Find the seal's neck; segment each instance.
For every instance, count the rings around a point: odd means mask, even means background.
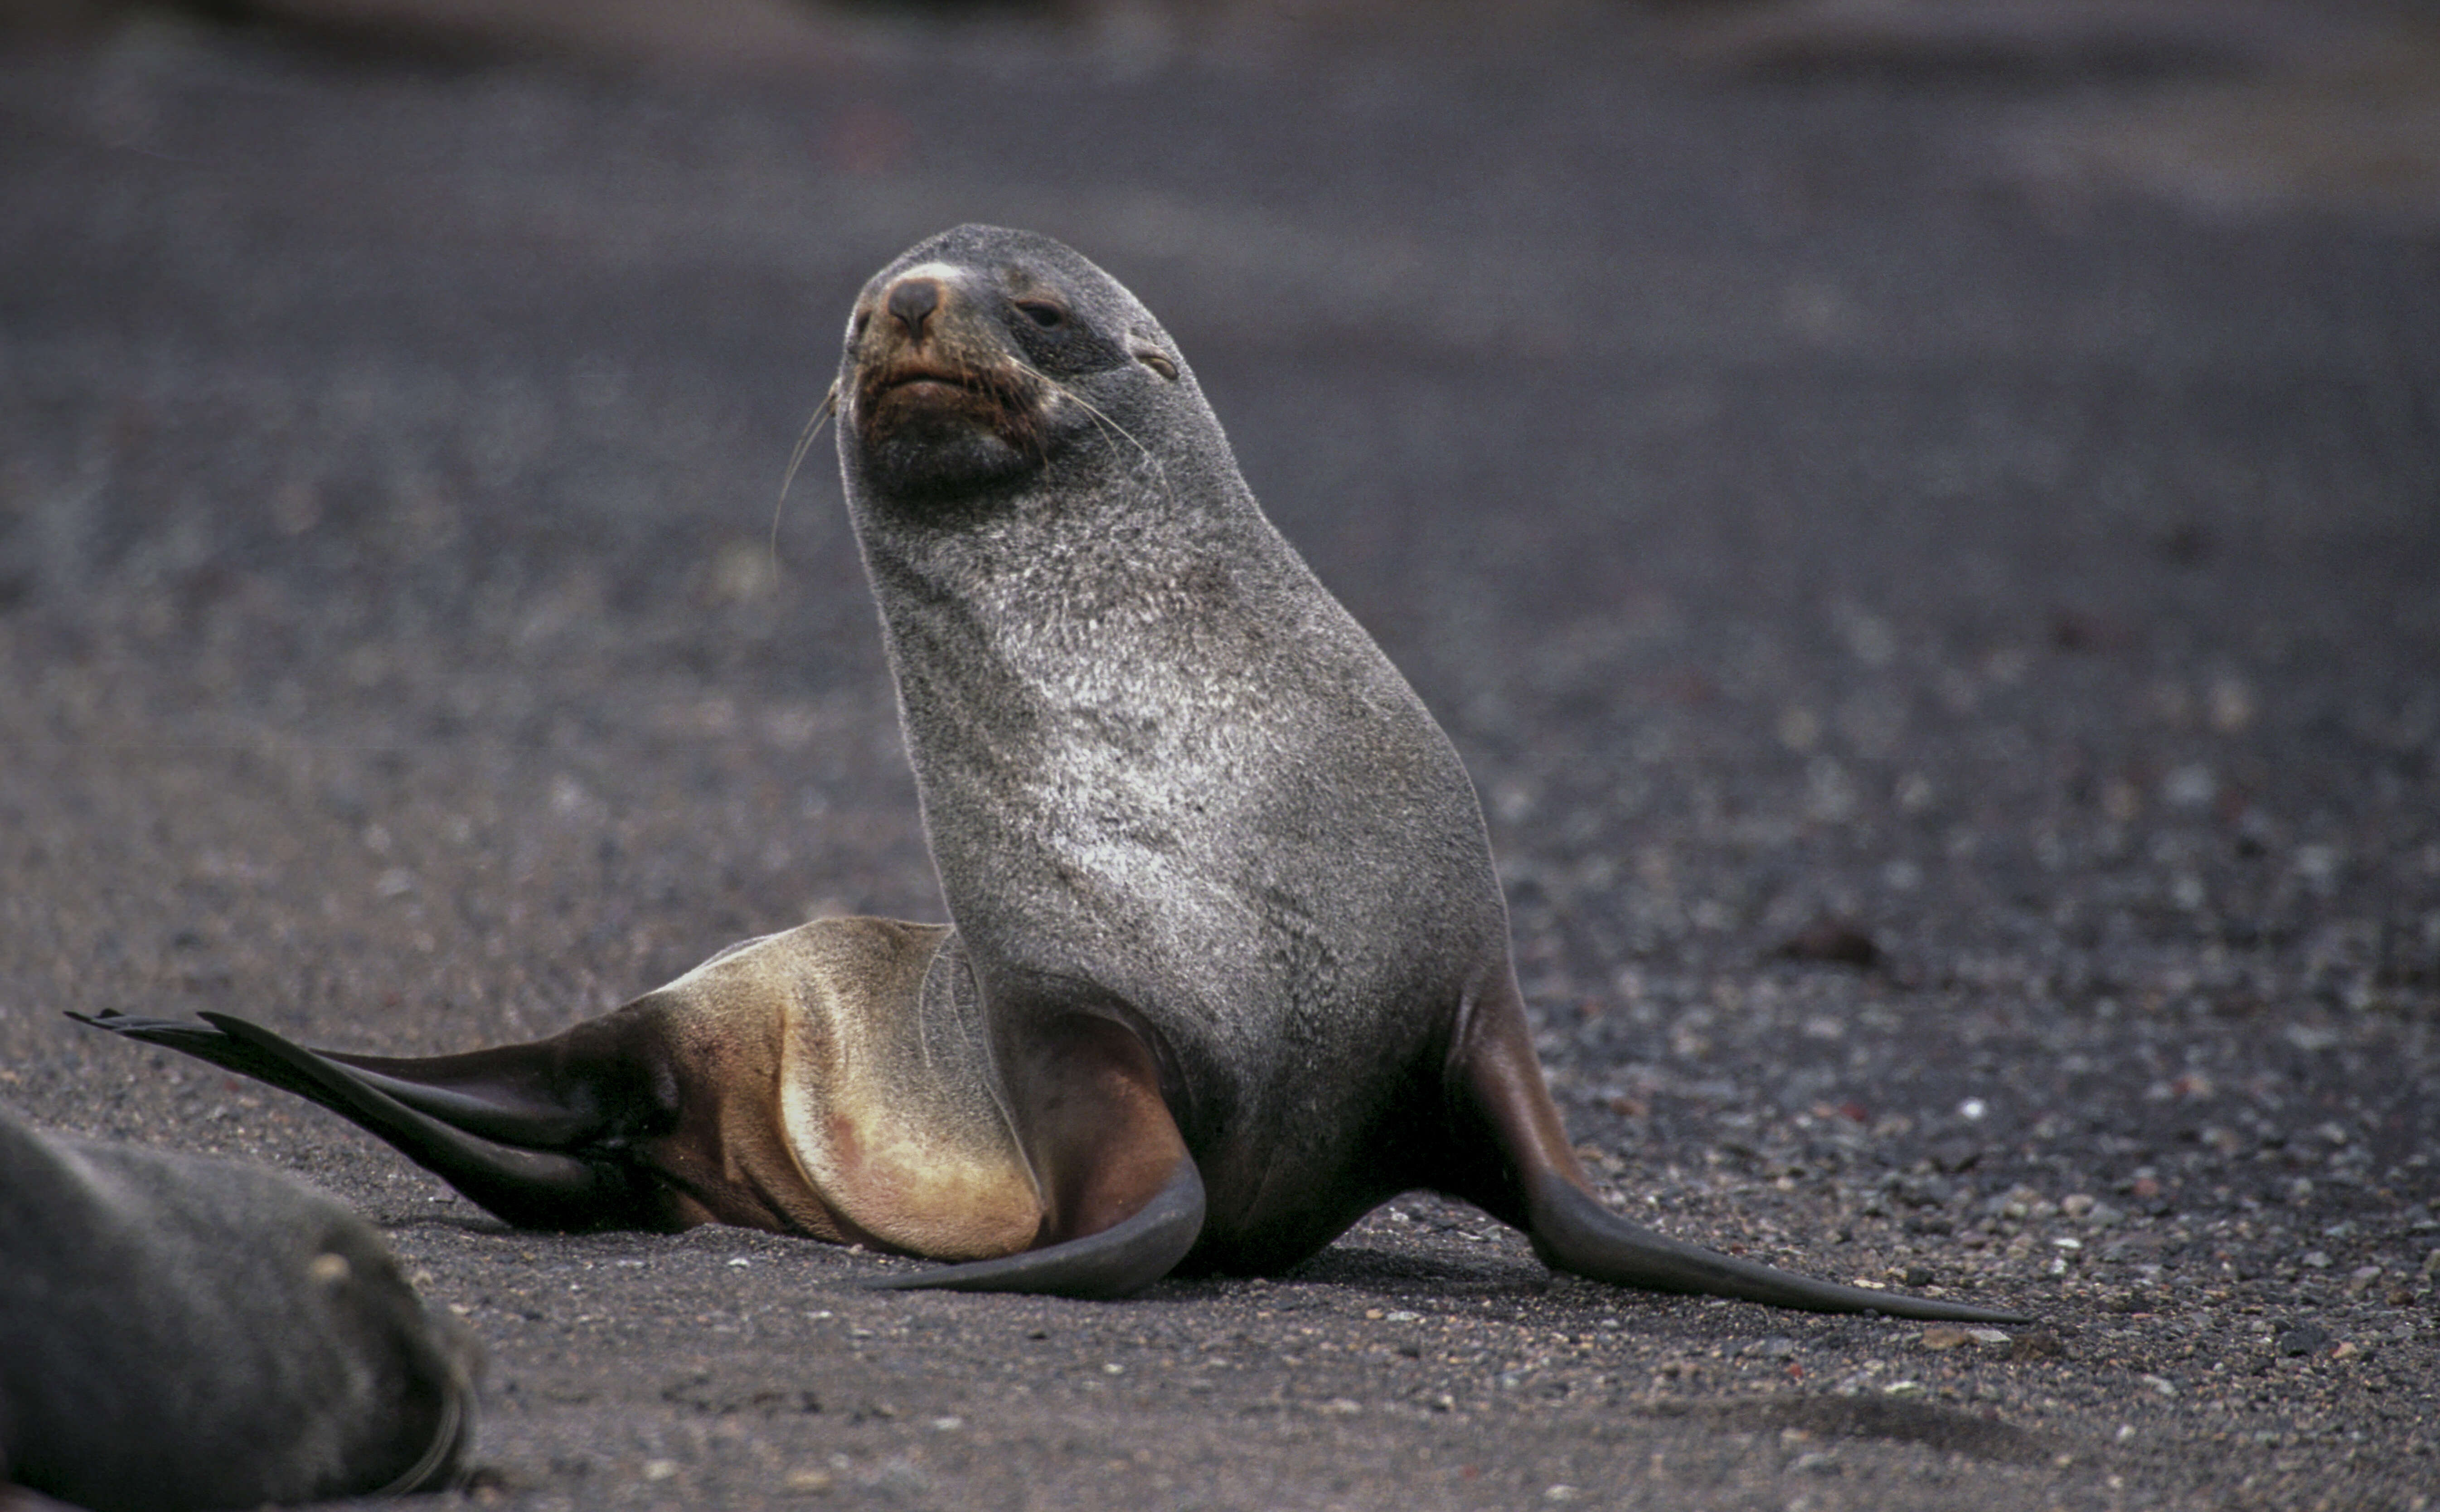
[[[1215,621],[1240,611],[1232,587],[1249,571],[1265,576],[1295,562],[1294,554],[1261,513],[1232,469],[1224,489],[1182,490],[1157,462],[1148,457],[1121,474],[1106,469],[1090,480],[1050,478],[961,517],[915,517],[882,500],[858,509],[856,524],[878,605],[894,642],[960,626],[992,660],[1023,658],[1022,648],[1036,644],[1070,662],[1091,643],[1147,637],[1165,644],[1212,628]],[[1170,645],[1172,654],[1191,656],[1191,647]]]

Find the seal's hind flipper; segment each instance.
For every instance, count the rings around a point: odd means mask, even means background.
[[[1538,1257],[1554,1269],[1648,1290],[1717,1296],[1814,1312],[1870,1313],[1921,1320],[2016,1324],[2033,1322],[2022,1315],[1813,1279],[1673,1239],[1613,1214],[1592,1196],[1543,1080],[1522,1007],[1511,985],[1500,997],[1478,1006],[1452,1071],[1451,1098],[1479,1121],[1474,1132],[1490,1146],[1461,1165],[1467,1176],[1457,1194],[1527,1232]]]
[[[342,1111],[316,1084],[296,1074],[285,1062],[267,1055],[250,1045],[206,1024],[131,1016],[109,1008],[94,1016],[66,1011],[68,1018],[136,1041],[177,1051],[315,1101],[334,1111]]]
[[[948,1289],[973,1291],[1016,1291],[1097,1299],[1128,1296],[1166,1275],[1192,1248],[1203,1227],[1206,1194],[1192,1157],[1180,1156],[1169,1182],[1137,1214],[1100,1233],[1010,1256],[873,1277],[862,1284],[872,1289]]]
[[[550,1103],[536,1094],[550,1079],[542,1073],[552,1042],[416,1061],[339,1055],[309,1050],[239,1017],[206,1013],[206,1026],[109,1013],[71,1017],[129,1038],[170,1048],[306,1097],[376,1135],[502,1220],[520,1227],[567,1231],[668,1226],[662,1203],[626,1161],[574,1152],[606,1130],[583,1109]],[[431,1074],[429,1085],[412,1079],[420,1069]]]
[[[71,1019],[135,1040],[181,1052],[308,1098],[343,1116],[356,1117],[350,1105],[331,1090],[327,1076],[305,1066],[346,1068],[355,1081],[468,1134],[525,1149],[560,1150],[637,1131],[615,1127],[602,1109],[605,1089],[600,1047],[578,1040],[608,1038],[588,1022],[554,1039],[432,1057],[398,1058],[306,1049],[271,1035],[285,1051],[270,1052],[254,1039],[215,1026],[227,1021],[268,1035],[245,1020],[205,1013],[206,1023],[140,1017],[107,1009],[95,1016],[67,1012]]]

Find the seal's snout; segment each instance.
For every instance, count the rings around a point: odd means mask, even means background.
[[[847,340],[842,433],[852,436],[870,481],[881,490],[934,494],[991,482],[1040,465],[1048,451],[1046,421],[1053,390],[1014,342],[997,291],[970,268],[936,260],[899,269],[863,295]]]
[[[908,276],[892,284],[886,297],[885,309],[901,328],[906,339],[920,345],[924,339],[926,326],[942,303],[943,289],[939,279],[923,276]]]

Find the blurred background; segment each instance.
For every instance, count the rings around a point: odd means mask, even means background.
[[[826,384],[852,290],[901,245],[964,219],[1021,225],[1065,238],[1129,281],[1182,339],[1267,506],[1450,722],[1506,824],[1568,868],[1647,853],[1662,935],[1699,948],[1674,825],[1767,810],[1765,853],[1850,852],[1863,877],[1921,875],[1986,842],[1943,837],[1933,819],[2032,846],[2058,814],[2103,834],[2139,794],[2149,811],[2302,825],[2266,755],[2220,759],[2211,739],[2321,719],[2424,749],[2432,725],[2434,237],[2440,234],[2440,12],[2428,4],[2032,0],[1749,0],[1745,3],[819,5],[780,0],[217,0],[190,5],[10,0],[0,88],[0,630],[29,709],[121,709],[139,746],[278,738],[422,753],[625,742],[765,729],[788,760],[896,790],[883,675],[824,441],[779,505],[784,461]],[[1795,863],[1770,883],[1741,855],[1696,891],[1761,936],[1883,891]],[[924,883],[850,883],[814,846],[735,886],[738,923],[811,901],[919,911]],[[1605,982],[1644,923],[1548,946],[1554,983]],[[536,777],[583,810],[623,778]],[[2018,746],[1995,747],[1990,700],[2024,700]],[[2162,773],[2193,768],[2192,803],[2158,802]],[[1884,854],[1920,829],[1935,855]]]
[[[1528,985],[1587,1056],[1592,1117],[1649,1101],[1616,1087],[1670,1025],[1709,1054],[1713,988],[1828,919],[1863,931],[1830,954],[1992,991],[1965,1005],[1999,1034],[2124,999],[2235,1028],[2254,1013],[2429,1000],[2440,973],[2440,538],[2433,374],[2440,362],[2440,19],[2430,5],[1944,0],[1752,3],[851,5],[242,0],[187,6],[16,1],[0,49],[0,666],[18,861],[45,880],[9,898],[20,999],[85,1007],[100,961],[178,992],[222,992],[308,959],[331,1007],[400,972],[346,942],[389,941],[467,1012],[547,1019],[816,909],[937,914],[875,639],[825,439],[780,496],[855,287],[902,245],[966,219],[1049,231],[1116,271],[1180,337],[1265,504],[1446,721],[1482,785],[1515,899]],[[1758,1049],[1805,1011],[1727,1014]],[[1809,1107],[1824,1070],[1757,1072]],[[1974,1057],[1889,1073],[1957,1082]]]
[[[2254,1474],[2229,1433],[2287,1459],[2261,1505],[2298,1504],[2356,1453],[2428,1454],[2440,991],[2440,6],[2377,0],[1813,0],[820,5],[777,0],[224,0],[188,5],[0,0],[0,1097],[42,1123],[275,1159],[390,1220],[434,1211],[428,1182],[335,1126],[66,1025],[54,1011],[231,1009],[318,1043],[422,1053],[547,1032],[672,975],[730,940],[823,912],[941,915],[827,436],[780,493],[860,282],[906,244],[964,220],[1022,225],[1067,240],[1135,289],[1181,342],[1266,508],[1440,714],[1483,791],[1553,1084],[1597,1171],[1691,1233],[1805,1248],[1807,1268],[1923,1285],[1965,1274],[2067,1315],[2178,1318],[2072,1357],[2066,1397],[1975,1396],[1918,1361],[1932,1393],[2123,1445],[2119,1413],[2164,1414],[2151,1485]],[[600,1426],[682,1419],[649,1378],[632,1402],[505,1413],[491,1441],[546,1485]],[[398,1231],[449,1295],[483,1298],[521,1241],[479,1229]],[[507,1376],[601,1383],[596,1344],[545,1364],[527,1313],[477,1312]],[[1493,1454],[1566,1458],[1590,1419],[1484,1418]],[[2240,1319],[2296,1307],[2314,1321],[2294,1352]],[[1726,1315],[1647,1312],[1652,1349]],[[1845,1336],[1773,1321],[1826,1360]],[[1854,1505],[1917,1504],[1859,1479]]]

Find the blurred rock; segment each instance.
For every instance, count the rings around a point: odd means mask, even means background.
[[[1779,945],[1773,954],[1783,959],[1846,965],[1870,970],[1883,963],[1886,955],[1866,929],[1850,920],[1824,916]]]

